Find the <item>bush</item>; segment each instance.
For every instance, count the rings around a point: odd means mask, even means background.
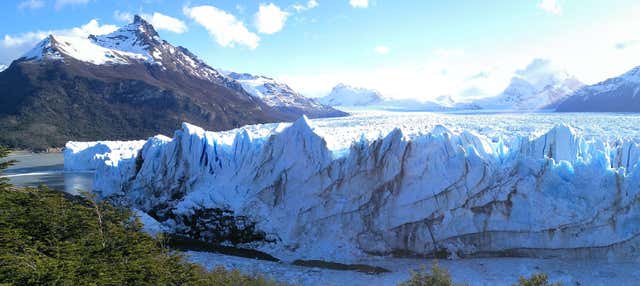
[[[0,187],[0,284],[5,283],[17,285],[276,285],[276,283],[260,277],[245,276],[236,271],[227,271],[222,268],[209,272],[194,264],[184,262],[180,255],[163,247],[162,243],[143,232],[139,221],[131,219],[132,215],[129,210],[117,208],[107,203],[98,203],[92,200],[74,196],[45,188],[33,189],[23,189]]]
[[[548,277],[546,274],[542,273],[538,273],[531,276],[531,278],[527,279],[523,277],[520,277],[518,284],[513,285],[515,286],[562,286],[562,283],[560,283],[552,284],[548,282]]]
[[[0,173],[6,169],[14,164],[16,162],[13,160],[7,160],[3,158],[5,158],[9,155],[10,151],[11,150],[3,146],[0,146]],[[8,178],[4,177],[0,177],[0,188],[7,188],[10,186],[8,182],[9,182]]]
[[[438,263],[434,260],[431,269],[431,273],[427,272],[424,265],[420,271],[411,271],[411,276],[410,280],[404,282],[399,284],[399,286],[444,286],[463,285],[452,282],[450,273],[445,269],[439,267]]]

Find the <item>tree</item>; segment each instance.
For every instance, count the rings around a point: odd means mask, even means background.
[[[17,162],[14,160],[2,160],[5,158],[9,155],[11,150],[9,148],[2,146],[0,146],[0,174],[6,169],[11,166],[15,164]],[[10,186],[8,178],[4,177],[0,177],[0,189],[2,189],[6,188]]]

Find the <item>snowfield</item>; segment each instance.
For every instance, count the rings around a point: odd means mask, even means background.
[[[611,262],[604,260],[542,259],[522,258],[475,258],[473,259],[445,260],[438,260],[439,265],[449,271],[454,282],[467,283],[471,286],[509,286],[515,284],[521,276],[529,277],[534,274],[542,272],[548,274],[551,282],[560,282],[567,286],[578,285],[600,286],[621,285],[634,285],[633,281],[640,279],[640,271],[637,266],[637,262]],[[387,257],[369,259],[361,262],[367,264],[381,266],[391,271],[388,273],[373,275],[350,271],[342,271],[303,267],[295,266],[282,263],[235,257],[212,253],[189,251],[185,254],[189,261],[199,264],[210,270],[220,267],[228,269],[237,269],[244,273],[265,275],[274,279],[296,285],[315,286],[341,286],[345,285],[354,286],[394,286],[410,278],[410,271],[418,271],[424,266],[430,270],[432,261],[428,259],[394,258]]]
[[[80,168],[86,161],[88,169],[97,167],[94,189],[102,196],[148,213],[162,223],[162,227],[180,233],[189,232],[190,219],[211,219],[199,217],[206,210],[221,209],[254,223],[255,229],[274,242],[255,241],[244,245],[267,252],[286,261],[297,259],[317,259],[351,263],[377,256],[446,255],[451,258],[506,256],[575,259],[603,259],[611,261],[637,261],[640,256],[640,175],[639,116],[623,114],[450,114],[368,112],[345,118],[313,120],[302,118],[294,123],[255,125],[224,132],[208,132],[187,123],[171,137],[157,136],[149,139],[134,156],[102,155],[90,160],[80,152],[65,152],[65,163]],[[200,235],[206,239],[220,240],[215,234],[204,231]],[[121,143],[128,148],[140,145]]]

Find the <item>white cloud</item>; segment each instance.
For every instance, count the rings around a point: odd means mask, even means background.
[[[558,0],[540,0],[538,7],[543,10],[549,13],[553,14],[558,15],[562,13],[562,8],[558,2]]]
[[[469,46],[462,50],[444,48],[426,53],[421,57],[415,57],[409,62],[397,62],[392,65],[377,66],[372,63],[339,68],[317,67],[326,71],[314,72],[310,71],[294,74],[281,73],[275,75],[303,94],[315,97],[327,94],[336,83],[343,82],[375,89],[392,98],[413,98],[426,100],[436,98],[441,95],[451,95],[458,98],[470,99],[479,97],[496,95],[503,91],[514,76],[526,77],[530,80],[543,80],[542,71],[565,72],[587,84],[593,84],[624,73],[635,67],[640,65],[640,38],[636,29],[629,27],[640,27],[640,4],[620,11],[605,19],[595,19],[575,29],[563,31],[559,33],[542,33],[527,41],[505,39],[499,46],[494,42],[486,44]],[[547,59],[531,61],[536,58]]]
[[[258,47],[260,38],[255,34],[249,31],[244,24],[244,23],[236,19],[233,15],[228,13],[213,6],[204,5],[193,7],[183,7],[183,13],[187,16],[203,26],[219,45],[226,47],[233,47],[237,44],[246,46],[253,50]]]
[[[450,60],[434,57],[423,63],[354,70],[341,70],[315,74],[285,74],[277,77],[307,96],[316,97],[326,95],[336,83],[345,82],[357,86],[375,89],[381,92],[384,96],[397,99],[405,99],[410,98],[420,100],[431,100],[444,95],[451,95],[455,98],[460,98],[461,93],[467,96],[467,100],[471,97],[478,97],[497,94],[505,88],[513,74],[513,70],[509,71],[495,68],[480,62],[475,62],[471,59],[465,58]]]
[[[254,18],[256,28],[258,29],[258,32],[265,34],[273,34],[279,31],[283,28],[286,21],[289,15],[290,14],[280,9],[279,7],[272,3],[268,4],[260,4],[259,9]]]
[[[306,5],[301,4],[297,3],[291,6],[296,12],[299,12],[312,9],[315,8],[319,6],[319,3],[315,0],[309,0]]]
[[[25,9],[33,9],[31,10],[39,9],[45,6],[45,5],[44,1],[40,0],[26,0],[24,1],[23,1],[18,4],[18,8],[22,10]]]
[[[374,49],[375,52],[382,55],[388,54],[390,52],[390,48],[386,46],[376,46]]]
[[[147,14],[142,14],[141,17],[147,21],[158,30],[163,30],[175,33],[181,34],[187,31],[187,27],[185,23],[179,19],[175,18],[156,12],[151,15]]]
[[[462,56],[465,54],[464,50],[456,49],[438,49],[433,53],[436,55],[440,57],[453,57]]]
[[[367,8],[369,5],[369,0],[350,0],[349,3],[352,7],[357,8]]]
[[[0,40],[0,62],[10,62],[18,58],[34,47],[37,43],[51,34],[66,36],[87,37],[92,34],[95,35],[101,35],[110,33],[116,30],[118,27],[111,25],[100,25],[96,19],[91,19],[87,24],[69,29],[57,30],[37,31],[29,32],[14,36],[6,35]]]
[[[638,40],[627,40],[629,41],[625,41],[619,42],[615,44],[615,48],[619,50],[622,50],[633,47],[639,44],[640,44],[640,41]]]
[[[102,35],[111,33],[118,29],[118,27],[114,25],[100,25],[97,19],[92,19],[85,25],[68,30],[54,31],[53,35],[54,34],[59,34],[63,35],[65,34],[69,35],[82,37],[86,37],[90,35]]]
[[[86,4],[91,0],[56,0],[55,5],[55,9],[60,9],[65,6],[70,5],[79,5]]]
[[[128,23],[130,23],[133,21],[134,15],[128,12],[122,12],[118,10],[115,10],[113,16],[117,21]]]

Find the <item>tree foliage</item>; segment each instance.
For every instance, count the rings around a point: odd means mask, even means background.
[[[13,160],[7,160],[3,158],[5,158],[9,155],[10,151],[10,149],[6,147],[2,146],[0,146],[0,174],[6,169],[14,164],[16,162]],[[9,182],[8,178],[2,177],[0,177],[0,188],[5,188],[9,187],[8,180]]]
[[[219,269],[209,272],[194,264],[184,262],[180,255],[164,247],[161,242],[141,231],[141,224],[128,210],[117,208],[107,203],[100,203],[45,188],[33,189],[20,189],[3,187],[0,191],[0,284],[5,283],[16,285],[275,285],[276,283],[260,277],[252,277],[243,275],[238,272]]]

